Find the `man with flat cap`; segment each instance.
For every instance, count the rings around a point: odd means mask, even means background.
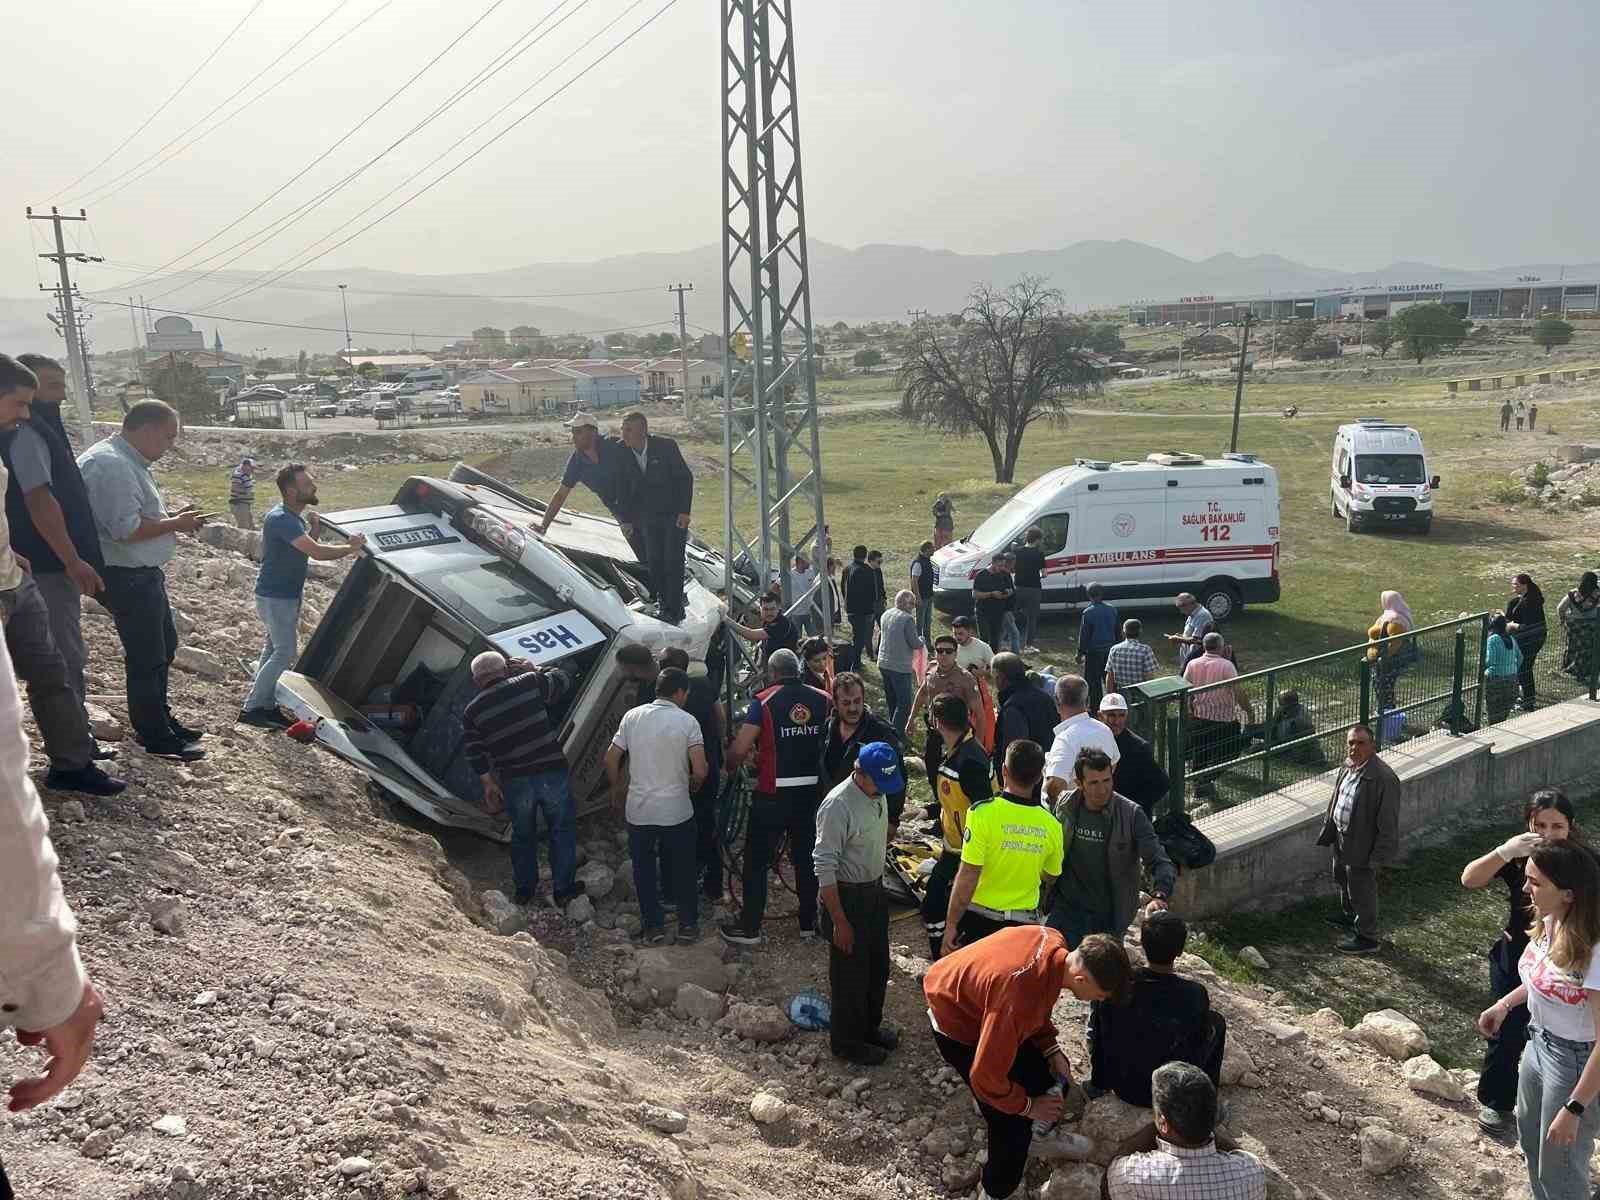
[[[584,410],[579,410],[566,422],[574,449],[565,467],[561,484],[547,504],[539,532],[543,535],[555,520],[575,487],[581,483],[594,492],[619,524],[639,564],[647,564],[645,540],[634,519],[634,481],[640,472],[622,439],[601,434],[596,417]]]

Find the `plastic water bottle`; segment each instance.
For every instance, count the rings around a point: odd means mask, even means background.
[[[1033,1122],[1033,1134],[1037,1137],[1041,1137],[1049,1133],[1056,1122],[1039,1119]],[[1063,1085],[1058,1082],[1047,1091],[1046,1095],[1059,1098],[1064,1095]]]
[[[1048,1158],[1062,1158],[1080,1160],[1086,1160],[1093,1154],[1094,1146],[1092,1139],[1078,1133],[1062,1132],[1050,1136],[1048,1147],[1040,1147]]]

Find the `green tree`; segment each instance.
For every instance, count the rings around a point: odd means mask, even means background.
[[[1389,319],[1385,318],[1376,321],[1366,327],[1364,340],[1378,350],[1381,359],[1385,357],[1397,340],[1398,336]]]
[[[274,357],[266,357],[257,360],[255,365],[257,371],[264,374],[283,371],[283,361]]]
[[[1451,308],[1439,303],[1411,305],[1391,319],[1391,324],[1407,354],[1421,364],[1425,358],[1456,346],[1467,336],[1469,325]]]
[[[1553,347],[1568,344],[1572,341],[1575,331],[1573,325],[1558,317],[1550,316],[1542,318],[1535,324],[1532,335],[1532,340],[1539,344],[1543,345],[1548,356]]]
[[[188,361],[168,355],[149,365],[145,373],[147,393],[172,405],[186,423],[205,424],[214,422],[220,411],[219,389],[206,381],[204,371]]]
[[[379,374],[379,368],[373,363],[369,361],[365,361],[356,366],[356,373],[364,379],[370,379]]]
[[[881,352],[875,349],[864,349],[856,352],[852,360],[854,365],[858,367],[869,371],[883,363],[883,356]]]
[[[519,344],[511,347],[508,352],[515,360],[524,360],[534,358],[534,352],[531,346],[526,344]]]
[[[1124,350],[1124,342],[1116,325],[1107,323],[1094,326],[1089,336],[1088,345],[1095,352],[1106,355],[1116,355]]]
[[[1053,315],[1063,306],[1063,295],[1036,276],[1027,276],[1001,291],[982,284],[970,294],[959,330],[952,336],[923,321],[911,332],[898,380],[903,390],[899,415],[928,428],[959,435],[981,433],[991,452],[996,483],[1012,483],[1022,442],[1029,426],[1042,419],[1064,420],[1067,402],[1096,386],[1097,369],[1068,333],[1068,323]]]

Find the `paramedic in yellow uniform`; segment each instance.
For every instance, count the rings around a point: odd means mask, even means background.
[[[929,941],[930,958],[937,960],[945,940],[946,916],[952,885],[960,866],[968,808],[974,803],[992,795],[990,758],[972,732],[970,709],[961,697],[947,694],[934,699],[931,710],[933,723],[945,751],[934,779],[944,849],[931,872],[921,912]]]
[[[1039,905],[1063,867],[1063,829],[1054,815],[1033,798],[1046,759],[1042,746],[1022,738],[1009,744],[1003,769],[1004,791],[997,797],[974,801],[967,814],[961,864],[951,889],[942,948],[944,955],[1006,927],[1040,923]]]

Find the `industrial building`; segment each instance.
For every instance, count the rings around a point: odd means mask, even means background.
[[[1514,284],[1467,288],[1441,282],[1375,285],[1352,289],[1323,289],[1308,293],[1227,298],[1210,295],[1185,296],[1175,300],[1129,306],[1129,322],[1142,325],[1191,324],[1214,326],[1227,322],[1243,322],[1247,310],[1256,321],[1310,318],[1321,320],[1372,320],[1392,316],[1413,304],[1440,303],[1455,309],[1460,316],[1472,319],[1529,319],[1547,315],[1592,314],[1600,312],[1600,284],[1594,281],[1561,281],[1553,283],[1526,279]]]

